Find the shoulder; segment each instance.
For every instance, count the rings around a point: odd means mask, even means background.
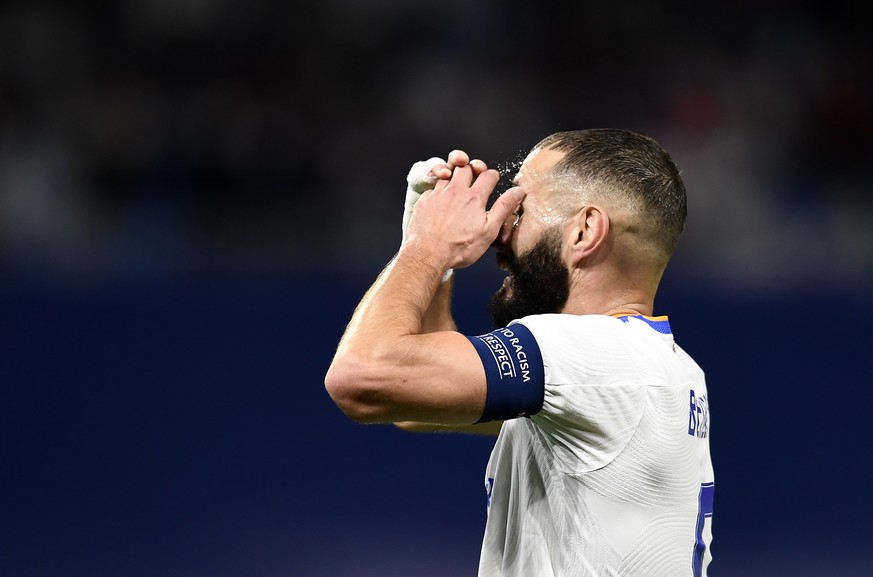
[[[560,342],[569,340],[576,343],[609,341],[613,339],[619,340],[627,337],[626,323],[612,316],[591,314],[587,315],[555,314],[530,315],[509,324],[511,328],[514,324],[521,324],[528,328],[539,343],[554,341]]]
[[[563,328],[577,330],[581,328],[587,328],[593,330],[616,330],[625,324],[619,319],[608,315],[598,314],[586,314],[582,315],[559,313],[531,315],[514,321],[510,325],[520,323],[530,327],[537,327],[559,329]]]
[[[581,382],[622,382],[636,375],[645,356],[644,352],[647,347],[634,329],[619,319],[605,315],[585,315],[550,314],[525,317],[516,322],[528,328],[541,352],[547,383]],[[510,329],[517,325],[510,323]]]

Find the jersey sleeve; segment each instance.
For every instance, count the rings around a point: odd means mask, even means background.
[[[619,321],[608,317],[574,318],[567,315],[543,315],[523,320],[538,341],[542,352],[544,371],[544,391],[542,408],[531,418],[543,432],[555,455],[571,473],[595,470],[609,464],[627,445],[642,419],[647,393],[645,384],[639,381],[639,358],[620,333]]]

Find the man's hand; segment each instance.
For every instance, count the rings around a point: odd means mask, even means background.
[[[461,150],[453,150],[448,157],[448,161],[435,157],[414,163],[407,174],[407,184],[402,225],[402,238],[404,242],[407,237],[407,230],[413,213],[414,207],[423,193],[434,188],[439,179],[449,180],[455,167],[471,165],[475,177],[488,169],[483,161],[476,159],[471,162],[467,153]]]
[[[408,243],[403,244],[406,249],[425,252],[425,258],[444,270],[469,266],[478,260],[495,240],[503,223],[524,197],[524,192],[518,188],[510,189],[494,203],[490,212],[486,210],[488,199],[500,179],[496,170],[488,170],[483,162],[476,160],[470,163],[464,151],[453,151],[446,166],[435,166],[431,171],[440,179],[433,190],[424,193],[416,205],[415,217],[411,220],[408,231],[408,240],[415,240],[414,248],[407,248]]]
[[[465,151],[456,149],[450,152],[447,163],[442,164],[438,164],[432,167],[432,172],[435,177],[439,179],[448,180],[452,177],[453,170],[457,167],[469,166],[473,169],[474,179],[487,170],[487,166],[483,161],[478,159],[470,160],[469,156]]]
[[[423,193],[434,188],[439,179],[450,179],[453,171],[456,167],[469,165],[473,169],[474,179],[488,168],[483,161],[477,159],[470,161],[468,154],[461,150],[453,150],[448,157],[448,161],[435,157],[414,163],[407,176],[407,185],[402,226],[402,242],[406,242],[408,229],[415,205],[421,197]],[[450,268],[442,275],[441,282],[446,283],[453,275],[454,269]]]
[[[387,422],[408,421],[449,425],[467,425],[477,422],[485,410],[487,395],[486,373],[471,341],[454,329],[450,316],[435,329],[428,329],[427,322],[437,293],[448,296],[451,288],[438,283],[439,275],[456,265],[466,266],[477,260],[491,244],[502,224],[524,196],[520,189],[506,194],[495,203],[490,214],[486,211],[487,201],[500,176],[480,161],[469,162],[466,153],[454,151],[445,165],[431,169],[438,178],[435,188],[422,194],[407,228],[408,236],[397,255],[365,294],[347,326],[325,379],[325,385],[332,398],[349,417],[359,422]],[[446,297],[439,306],[449,307]]]

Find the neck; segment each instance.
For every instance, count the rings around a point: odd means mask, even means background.
[[[638,315],[653,316],[655,293],[659,279],[653,279],[646,282],[623,275],[608,274],[600,271],[586,271],[577,269],[571,280],[570,296],[562,312],[569,314]]]

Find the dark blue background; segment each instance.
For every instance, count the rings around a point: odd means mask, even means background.
[[[668,314],[679,342],[707,371],[712,412],[712,449],[717,479],[712,577],[865,576],[873,573],[869,455],[871,322],[873,318],[873,86],[868,23],[857,3],[736,1],[713,6],[671,2],[549,2],[545,0],[298,2],[259,0],[80,2],[9,0],[0,14],[0,577],[446,576],[474,574],[485,516],[483,476],[490,439],[403,433],[390,427],[357,425],[344,418],[323,391],[323,375],[352,308],[398,244],[404,177],[412,162],[461,147],[510,178],[530,147],[552,132],[592,127],[624,127],[658,138],[681,168],[689,194],[689,222],[656,304],[656,314]],[[459,273],[456,311],[461,330],[477,334],[491,328],[483,304],[501,279],[493,266]]]
[[[137,278],[50,286],[29,280],[9,284],[0,291],[3,347],[3,496],[0,574],[17,576],[448,575],[474,575],[484,518],[483,472],[492,441],[458,435],[413,435],[385,426],[364,426],[347,421],[324,392],[322,380],[336,343],[370,277],[316,274],[266,278],[205,276],[158,280]],[[867,575],[871,534],[865,408],[871,399],[867,369],[873,308],[860,297],[808,294],[774,299],[695,292],[692,285],[666,281],[656,311],[669,314],[678,340],[707,371],[712,407],[712,449],[717,478],[712,575]],[[472,333],[489,328],[481,303],[498,279],[488,271],[460,273],[456,305],[460,326]]]

